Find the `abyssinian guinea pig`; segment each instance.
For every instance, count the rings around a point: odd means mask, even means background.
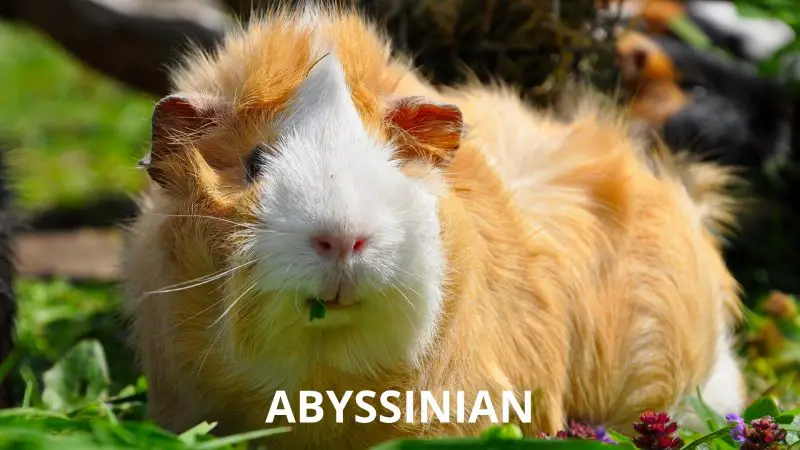
[[[560,430],[568,418],[624,429],[645,409],[683,411],[681,397],[701,388],[708,402],[722,413],[739,411],[744,396],[740,373],[730,347],[730,330],[740,316],[737,286],[720,258],[721,232],[730,221],[733,202],[722,193],[730,175],[715,166],[685,163],[666,152],[649,154],[627,133],[622,114],[586,101],[567,122],[527,107],[510,88],[470,86],[444,90],[433,89],[406,61],[390,56],[390,42],[357,14],[343,10],[272,10],[229,35],[214,53],[192,52],[172,73],[175,91],[154,106],[152,149],[142,162],[153,182],[127,241],[123,268],[136,346],[149,384],[149,412],[160,425],[179,432],[203,420],[219,422],[219,434],[263,427],[275,393],[283,390],[296,407],[296,391],[463,391],[468,402],[477,391],[534,390],[533,422],[521,425],[527,435]],[[490,424],[485,416],[475,423],[356,423],[350,419],[339,423],[328,401],[321,422],[293,425],[293,431],[270,438],[278,448],[361,448],[396,437],[476,434]],[[308,320],[315,298],[326,302],[325,318]]]

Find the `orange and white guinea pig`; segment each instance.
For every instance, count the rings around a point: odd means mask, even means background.
[[[149,384],[149,415],[176,433],[204,420],[219,422],[217,433],[229,433],[278,425],[264,422],[276,392],[285,392],[295,408],[299,391],[463,391],[469,405],[478,390],[497,396],[508,390],[535,392],[532,422],[521,426],[526,434],[555,433],[569,418],[624,429],[645,409],[683,411],[681,397],[702,388],[706,400],[722,413],[738,412],[745,395],[729,332],[740,316],[737,285],[722,262],[720,233],[730,221],[734,204],[722,191],[730,176],[720,169],[647,152],[627,134],[623,114],[585,102],[567,122],[527,107],[510,88],[470,86],[438,91],[425,82],[406,61],[392,57],[390,43],[358,14],[338,9],[272,10],[229,34],[214,53],[192,52],[171,72],[175,91],[154,106],[152,150],[142,162],[153,182],[126,244],[123,267],[136,348]],[[293,431],[269,438],[279,448],[361,448],[396,437],[476,434],[490,424],[486,415],[474,423],[339,422],[329,401],[320,422],[293,425]],[[309,321],[311,298],[326,301],[326,317]],[[359,414],[350,400],[344,414]]]

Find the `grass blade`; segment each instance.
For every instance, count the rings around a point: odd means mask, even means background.
[[[709,432],[717,431],[721,427],[720,423],[725,423],[724,418],[710,408],[704,401],[699,389],[697,391],[697,396],[687,396],[687,402],[691,405],[692,409],[706,425]]]
[[[9,375],[12,370],[16,365],[20,357],[20,352],[19,347],[14,347],[11,353],[4,359],[0,365],[0,381],[4,380]]]
[[[631,443],[632,439],[630,437],[620,433],[611,430],[607,430],[608,437],[609,436],[615,441],[619,443]]]
[[[291,431],[292,427],[279,427],[262,430],[258,430],[220,438],[213,441],[204,442],[196,445],[194,448],[197,450],[210,450],[217,449],[231,445],[253,440],[267,437]]]
[[[727,436],[729,434],[731,427],[725,427],[712,432],[700,438],[689,443],[681,448],[681,450],[689,450],[697,447],[705,443],[709,443],[720,438]]]

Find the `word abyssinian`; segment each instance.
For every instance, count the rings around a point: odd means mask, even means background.
[[[503,391],[499,399],[491,397],[488,391],[480,391],[472,398],[462,391],[443,391],[438,396],[429,391],[408,391],[404,393],[391,390],[380,393],[366,390],[357,392],[345,391],[340,395],[333,391],[299,391],[297,411],[293,411],[291,402],[286,391],[277,391],[270,406],[265,423],[273,423],[284,418],[289,423],[315,423],[321,421],[325,413],[334,411],[336,423],[349,422],[353,420],[357,423],[371,423],[377,420],[383,423],[395,423],[402,420],[408,423],[430,423],[434,420],[441,423],[476,423],[480,417],[487,417],[493,423],[509,423],[512,419],[512,410],[516,420],[523,423],[531,423],[532,401],[532,391],[524,391],[519,394],[513,391]],[[352,400],[356,406],[356,414],[350,417],[345,417],[347,406]],[[323,405],[327,400],[333,408],[333,411]],[[379,414],[378,409],[386,410],[388,414]],[[378,408],[374,404],[377,400],[379,404]]]

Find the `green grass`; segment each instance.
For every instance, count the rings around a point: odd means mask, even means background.
[[[170,434],[144,421],[143,398],[147,388],[125,343],[125,325],[119,316],[120,296],[115,286],[78,284],[60,280],[20,280],[16,283],[20,310],[18,334],[20,369],[12,373],[19,396],[25,399],[21,408],[0,412],[0,449],[183,449],[242,448],[234,441],[258,436],[247,435],[226,440],[209,437],[214,424],[202,424],[180,436]],[[134,165],[144,152],[153,100],[129,91],[79,65],[40,34],[0,22],[0,139],[12,147],[12,171],[20,196],[19,205],[30,212],[58,205],[75,205],[99,195],[134,193],[145,179]],[[793,409],[800,404],[800,382],[796,379],[800,364],[800,317],[794,297],[779,297],[750,302],[749,324],[741,333],[749,385],[755,394],[749,416],[772,414],[793,431],[799,427]],[[599,447],[601,443],[522,440],[514,429],[497,428],[473,439],[389,443],[379,448],[501,448]],[[732,448],[725,422],[703,407],[701,399],[694,399],[710,428],[704,433],[685,435],[687,449],[707,444],[710,449]],[[792,431],[789,443],[798,439]],[[258,432],[265,435],[281,429]]]
[[[17,282],[20,310],[18,335],[21,367],[14,375],[23,404],[21,408],[0,412],[0,449],[34,448],[39,449],[71,448],[80,449],[177,449],[240,448],[206,435],[214,424],[200,424],[190,433],[180,436],[170,434],[144,420],[145,381],[139,374],[125,345],[124,323],[119,318],[120,297],[112,286],[96,285],[76,285],[60,280],[43,281],[22,279]],[[797,441],[796,431],[800,430],[797,407],[800,399],[796,377],[800,366],[800,319],[795,298],[778,296],[761,302],[760,312],[749,311],[749,326],[740,333],[745,341],[743,353],[747,358],[748,381],[754,394],[752,404],[744,415],[748,419],[769,415],[776,418],[790,433],[790,445]],[[429,441],[400,441],[383,444],[379,449],[454,448],[562,448],[566,443],[522,438],[512,429],[494,428],[483,436]],[[693,448],[704,442],[714,449],[731,449],[728,424],[698,398],[691,398],[694,409],[700,412],[709,429],[702,433],[684,433],[685,448]],[[599,448],[599,442],[570,442],[570,448]]]
[[[95,73],[67,57],[63,51],[39,34],[24,28],[0,23],[0,94],[0,142],[12,148],[10,158],[20,195],[19,205],[26,210],[38,210],[57,205],[74,205],[100,194],[125,194],[137,189],[143,181],[143,176],[136,168],[136,162],[144,153],[149,131],[149,120],[153,103],[151,98],[120,88],[117,84]]]

